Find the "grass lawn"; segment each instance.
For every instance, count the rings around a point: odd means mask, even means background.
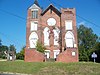
[[[33,63],[31,62],[17,61],[12,61],[14,62],[10,61],[0,61],[0,72],[12,72],[17,73],[15,72],[20,73],[28,74],[37,75],[100,75],[100,64],[98,63],[94,63],[90,62],[86,63],[87,62],[72,63],[58,63],[54,62],[56,63],[51,62],[47,62],[43,63],[39,62],[35,63],[37,62]]]

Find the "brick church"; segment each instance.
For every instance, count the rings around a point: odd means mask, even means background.
[[[75,12],[76,14],[75,8],[63,8],[59,9],[55,7],[55,6],[51,4],[44,10],[43,11],[39,5],[37,0],[35,0],[33,5],[28,8],[27,22],[26,31],[26,41],[25,56],[24,60],[27,62],[45,62],[50,59],[54,59],[57,62],[78,62],[78,51],[77,34],[76,21],[76,17]],[[45,52],[46,53],[42,53],[36,50],[36,46],[37,42],[38,41],[44,45],[46,47]]]

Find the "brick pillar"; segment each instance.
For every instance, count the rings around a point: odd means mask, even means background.
[[[50,58],[53,58],[54,56],[53,50],[54,48],[54,36],[53,27],[50,27]]]

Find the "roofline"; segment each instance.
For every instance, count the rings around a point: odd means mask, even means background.
[[[53,6],[61,15],[61,13],[56,7],[55,8],[53,4],[51,4],[40,14],[42,14],[51,6]]]

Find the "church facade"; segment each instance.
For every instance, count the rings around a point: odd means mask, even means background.
[[[56,7],[51,4],[44,10],[41,9],[37,1],[38,0],[35,0],[33,5],[28,9],[27,21],[26,32],[26,41],[25,56],[24,60],[27,62],[40,62],[47,61],[47,59],[55,59],[56,62],[78,62],[78,49],[77,36],[76,21],[75,8],[61,8],[60,10],[56,8]],[[37,41],[41,43],[46,47],[45,52],[44,54],[37,51],[36,48]]]

